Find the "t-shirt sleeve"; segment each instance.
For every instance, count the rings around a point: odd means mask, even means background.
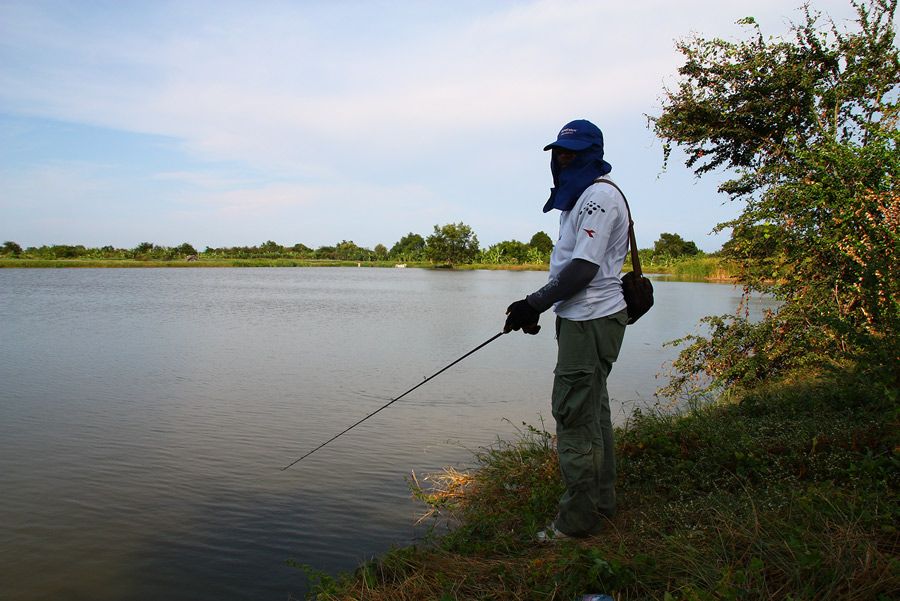
[[[589,189],[581,205],[576,220],[576,241],[572,258],[582,259],[601,266],[607,248],[613,227],[619,216],[619,205],[616,201],[616,190],[610,186],[595,186]]]

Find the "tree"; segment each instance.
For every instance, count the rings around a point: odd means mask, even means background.
[[[745,205],[739,217],[716,227],[733,227],[733,237],[724,254],[734,262],[745,290],[767,292],[781,301],[780,308],[755,325],[736,315],[708,319],[713,328],[710,337],[690,337],[675,366],[684,373],[668,392],[677,393],[693,376],[706,371],[715,386],[750,385],[761,379],[811,365],[870,366],[895,385],[900,366],[896,341],[900,331],[900,197],[894,180],[900,171],[900,135],[897,128],[900,67],[894,24],[897,0],[871,0],[854,4],[857,10],[854,31],[846,31],[806,6],[802,23],[791,23],[792,40],[766,39],[752,17],[742,20],[752,33],[746,41],[692,38],[678,44],[686,59],[678,87],[665,93],[661,115],[650,120],[656,133],[665,141],[664,163],[675,144],[687,153],[686,163],[699,177],[723,168],[733,177],[720,185],[720,191]]]
[[[749,276],[762,281],[771,279],[781,266],[786,265],[781,253],[784,242],[781,238],[783,229],[770,224],[740,226],[733,232],[731,238],[723,244],[719,256],[727,258],[727,260],[740,264],[745,279]],[[753,253],[746,252],[752,245]]]
[[[662,233],[658,241],[654,242],[654,256],[659,257],[663,256],[677,259],[686,256],[692,256],[696,255],[700,252],[696,245],[693,241],[685,241],[679,234]]]
[[[124,255],[123,251],[117,249],[111,245],[107,245],[100,248],[97,252],[98,256],[105,258],[113,258],[120,257]]]
[[[132,252],[135,256],[148,254],[154,249],[154,244],[149,242],[142,242],[135,247]]]
[[[552,252],[554,244],[549,235],[542,231],[539,231],[533,235],[528,245],[530,248],[534,249],[543,254],[546,254]]]
[[[424,253],[426,242],[424,238],[420,235],[411,232],[402,238],[389,250],[389,255],[393,258],[405,261],[419,259]]]
[[[284,252],[284,247],[271,240],[268,240],[259,246],[259,254],[271,258],[276,258],[282,256]]]
[[[361,260],[366,259],[369,251],[361,248],[352,241],[344,240],[335,247],[336,258],[340,260]]]
[[[314,252],[314,257],[317,259],[329,259],[333,260],[337,258],[336,248],[332,246],[321,246]]]
[[[177,255],[183,256],[198,255],[198,253],[194,247],[186,242],[181,245],[173,249]]]
[[[523,263],[527,260],[528,248],[525,244],[517,240],[511,240],[507,241],[503,241],[490,247],[486,254],[492,258],[491,262],[502,263]]]
[[[456,224],[447,224],[441,227],[434,225],[434,232],[426,241],[426,255],[434,263],[454,264],[472,263],[479,250],[479,243],[470,226],[460,222]]]
[[[86,248],[82,245],[55,245],[50,248],[50,253],[51,257],[60,259],[77,258],[83,256],[86,252]]]
[[[21,246],[15,242],[11,241],[5,241],[3,244],[3,249],[2,253],[4,256],[9,255],[16,257],[20,256],[23,252]]]

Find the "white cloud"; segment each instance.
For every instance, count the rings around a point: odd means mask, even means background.
[[[172,136],[185,140],[187,147],[216,159],[282,162],[286,164],[311,157],[310,147],[377,146],[416,153],[461,130],[476,131],[488,124],[505,129],[545,118],[554,106],[602,107],[604,114],[647,109],[657,95],[662,76],[672,73],[678,58],[672,50],[672,35],[705,23],[720,23],[723,11],[743,15],[716,2],[673,3],[647,0],[623,6],[597,2],[548,0],[539,2],[502,4],[467,21],[407,23],[411,32],[396,40],[397,27],[388,20],[402,20],[406,4],[375,4],[386,13],[361,45],[339,30],[346,13],[361,3],[338,3],[333,10],[319,4],[225,3],[226,10],[211,10],[202,2],[192,9],[163,4],[178,20],[163,19],[157,11],[140,11],[136,23],[109,19],[65,21],[72,13],[59,10],[60,4],[12,5],[16,18],[27,23],[5,44],[13,66],[4,70],[3,105],[60,119],[86,122],[119,129]],[[780,1],[753,4],[755,10],[769,10]]]
[[[650,145],[640,114],[653,111],[664,80],[674,78],[680,59],[672,40],[694,32],[725,37],[739,34],[735,19],[755,14],[767,33],[782,33],[784,18],[801,16],[782,0],[748,2],[639,0],[623,4],[578,0],[437,3],[388,1],[74,3],[49,0],[0,3],[0,113],[32,116],[173,138],[192,159],[181,167],[149,165],[143,179],[180,188],[156,201],[170,210],[207,211],[196,222],[217,222],[226,212],[251,220],[299,220],[317,225],[312,235],[351,237],[350,225],[385,228],[362,244],[391,243],[386,237],[428,224],[471,219],[490,229],[483,242],[530,235],[547,224],[539,214],[506,237],[503,230],[528,197],[537,211],[549,185],[545,158],[538,149],[570,118],[592,118],[613,135],[614,164],[657,202],[653,180],[659,168],[659,151]],[[81,185],[107,185],[120,194],[127,184],[73,175],[69,193],[51,189],[35,170],[16,174],[21,196],[47,204],[52,193],[89,203],[90,191],[76,192]],[[816,3],[842,17],[851,13],[841,0]],[[694,218],[684,210],[665,231],[680,231]],[[327,213],[335,201],[354,204],[343,216]],[[382,217],[395,210],[405,224]],[[208,169],[197,168],[197,161],[211,163]]]

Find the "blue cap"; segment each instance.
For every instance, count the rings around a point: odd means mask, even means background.
[[[581,151],[593,145],[599,145],[602,149],[603,145],[603,136],[601,130],[591,122],[586,120],[576,120],[567,124],[561,129],[555,142],[551,143],[544,147],[545,152],[555,147],[560,147],[575,151]]]

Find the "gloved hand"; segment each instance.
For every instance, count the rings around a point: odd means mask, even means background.
[[[511,304],[507,310],[507,318],[503,332],[507,333],[512,330],[518,331],[520,328],[525,333],[534,335],[538,333],[540,329],[538,323],[540,312],[535,309],[529,304],[527,300],[523,299]]]

